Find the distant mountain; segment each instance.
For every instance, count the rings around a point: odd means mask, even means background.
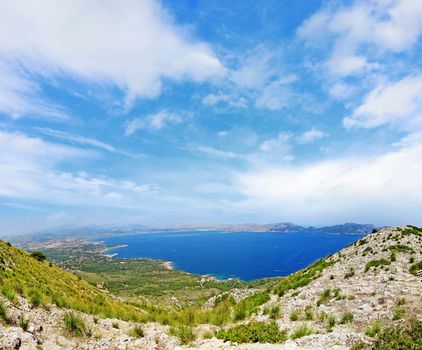
[[[322,227],[318,228],[312,227],[308,228],[308,230],[324,232],[324,233],[343,234],[364,234],[371,233],[373,229],[377,228],[374,225],[370,224],[345,223],[345,224],[329,226]]]

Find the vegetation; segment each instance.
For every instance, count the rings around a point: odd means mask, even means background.
[[[418,262],[414,264],[410,267],[409,272],[414,275],[416,275],[417,272],[421,270],[422,270],[422,261],[421,261],[419,262]]]
[[[293,321],[297,321],[299,318],[301,314],[301,310],[299,309],[295,309],[297,310],[293,310],[289,317],[290,320]]]
[[[180,340],[182,344],[186,345],[191,343],[192,342],[196,339],[195,335],[193,332],[192,327],[181,325],[183,326],[177,327],[171,327],[170,330],[170,334],[173,335],[177,336]]]
[[[340,323],[343,324],[349,323],[353,322],[354,318],[354,317],[353,313],[349,311],[350,312],[347,312],[343,313],[341,319]]]
[[[422,322],[415,319],[410,321],[410,325],[404,325],[397,327],[392,327],[383,329],[379,334],[374,344],[373,350],[418,350],[422,349]]]
[[[14,294],[18,294],[28,299],[34,307],[50,303],[56,304],[59,307],[65,307],[80,311],[89,314],[93,314],[102,317],[119,318],[127,320],[135,320],[142,319],[144,312],[136,307],[115,300],[99,290],[93,287],[84,281],[79,279],[74,275],[54,265],[50,266],[35,258],[31,258],[30,254],[20,249],[8,245],[0,240],[0,286],[6,286],[3,291],[9,298],[14,299]],[[12,268],[4,268],[4,266],[11,266]]]
[[[280,330],[275,322],[268,323],[260,322],[250,322],[252,323],[238,325],[232,328],[226,330],[222,330],[216,334],[216,337],[225,341],[229,341],[237,343],[279,343],[283,342],[287,340],[287,332],[284,330]]]
[[[276,306],[268,307],[264,308],[263,312],[265,315],[269,315],[270,319],[274,320],[278,318],[280,315],[280,311],[281,311],[279,306],[278,305],[274,305]]]
[[[140,338],[144,337],[144,333],[143,329],[140,325],[136,325],[129,331],[129,335],[133,337]]]
[[[390,263],[391,262],[385,259],[381,259],[379,260],[372,260],[367,263],[365,267],[365,272],[369,271],[371,269],[369,268],[375,267],[375,268],[380,266],[389,265]]]
[[[292,332],[291,337],[293,339],[301,338],[301,337],[313,334],[313,330],[306,324],[302,324],[301,326],[297,328]]]
[[[0,300],[0,321],[3,323],[8,324],[10,321],[7,314],[6,309],[3,303]]]
[[[39,251],[34,251],[30,253],[30,256],[35,259],[41,262],[46,260],[47,258],[47,256],[43,253]]]
[[[19,318],[19,326],[25,331],[29,330],[28,329],[29,323],[29,319],[27,318],[23,315],[22,314]]]
[[[82,336],[86,334],[87,332],[86,325],[85,327],[85,322],[79,317],[73,313],[69,312],[64,314],[63,320],[65,329],[69,334],[77,336]]]
[[[334,315],[330,315],[329,317],[328,315],[327,324],[327,329],[328,331],[332,331],[333,327],[336,325],[337,321]]]
[[[414,249],[408,246],[400,244],[396,244],[398,245],[391,245],[388,249],[392,251],[393,252],[399,253],[403,253],[414,254],[415,253]]]
[[[374,322],[365,329],[365,335],[369,336],[370,337],[375,337],[381,330],[382,326],[381,321],[378,320]]]
[[[305,269],[292,274],[282,279],[274,288],[274,292],[280,296],[284,295],[286,291],[292,289],[296,289],[308,285],[312,281],[320,276],[321,272],[326,268],[334,264],[334,263],[325,259],[320,259]]]

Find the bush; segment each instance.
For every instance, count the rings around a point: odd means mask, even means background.
[[[320,297],[317,302],[317,306],[320,306],[322,304],[326,304],[331,298],[331,291],[330,289],[326,289],[321,293]]]
[[[236,321],[241,320],[250,315],[257,312],[259,306],[270,300],[270,296],[265,293],[260,293],[253,295],[244,299],[237,304],[234,308],[234,320]]]
[[[195,335],[193,332],[192,327],[181,325],[183,326],[177,327],[171,327],[170,330],[170,334],[176,336],[180,339],[181,343],[185,345],[189,344],[195,340]]]
[[[69,312],[65,314],[63,318],[65,330],[69,333],[73,335],[80,336],[82,336],[86,334],[86,328],[85,323],[81,318],[76,315],[72,313]]]
[[[264,313],[265,315],[269,315],[270,319],[272,319],[274,320],[278,318],[280,314],[280,307],[276,305],[277,306],[270,307],[272,308],[267,307],[264,309]]]
[[[297,328],[292,332],[291,337],[292,339],[296,339],[300,338],[304,336],[311,335],[313,332],[312,328],[310,328],[307,324],[303,324],[298,328]]]
[[[46,260],[47,258],[47,256],[43,253],[39,251],[34,251],[30,253],[30,255],[31,257],[37,259],[35,260],[41,261],[41,262]]]
[[[141,326],[140,325],[136,325],[130,330],[129,335],[133,337],[140,338],[144,337],[144,332]]]
[[[41,305],[43,301],[43,297],[41,293],[38,289],[34,289],[30,291],[29,296],[29,300],[34,307]]]
[[[216,337],[225,341],[229,341],[239,343],[279,343],[283,342],[287,340],[286,331],[284,330],[280,330],[275,322],[268,323],[260,322],[250,322],[252,323],[238,325],[232,328],[226,330],[222,330],[216,334]]]

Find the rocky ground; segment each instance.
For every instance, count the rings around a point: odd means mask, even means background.
[[[400,324],[405,317],[412,316],[422,320],[422,277],[408,273],[412,263],[422,261],[422,236],[414,234],[401,234],[403,228],[392,227],[383,229],[368,236],[326,259],[334,264],[322,270],[321,275],[306,286],[288,291],[282,296],[273,294],[270,301],[261,306],[259,313],[242,322],[261,321],[269,322],[271,317],[265,314],[264,310],[277,306],[280,310],[274,318],[280,329],[286,329],[289,335],[306,323],[312,334],[280,344],[231,344],[215,338],[202,339],[202,334],[214,331],[218,328],[210,325],[202,325],[196,328],[197,340],[188,345],[181,345],[177,337],[169,335],[169,327],[153,323],[143,323],[144,337],[135,337],[128,335],[135,324],[118,320],[100,319],[74,312],[84,319],[90,334],[90,337],[74,337],[66,333],[63,324],[63,317],[67,310],[52,306],[48,308],[32,308],[25,299],[20,298],[17,306],[2,298],[13,326],[0,325],[0,349],[123,349],[183,349],[187,348],[202,349],[269,349],[292,350],[296,349],[341,350],[351,349],[357,343],[371,343],[371,337],[364,334],[366,329],[377,322],[387,325]],[[21,315],[30,320],[27,332],[18,326]],[[235,290],[234,294],[239,300],[251,293]],[[367,267],[375,261],[383,261],[379,267]],[[210,299],[205,307],[212,307],[214,300]]]

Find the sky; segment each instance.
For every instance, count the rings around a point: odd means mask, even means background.
[[[2,234],[16,234],[69,225],[114,224],[169,225],[187,223],[293,222],[303,225],[326,225],[347,222],[372,223],[377,225],[422,224],[422,0],[309,1],[305,0],[222,1],[190,0],[105,0],[16,0],[0,0],[0,225]]]

